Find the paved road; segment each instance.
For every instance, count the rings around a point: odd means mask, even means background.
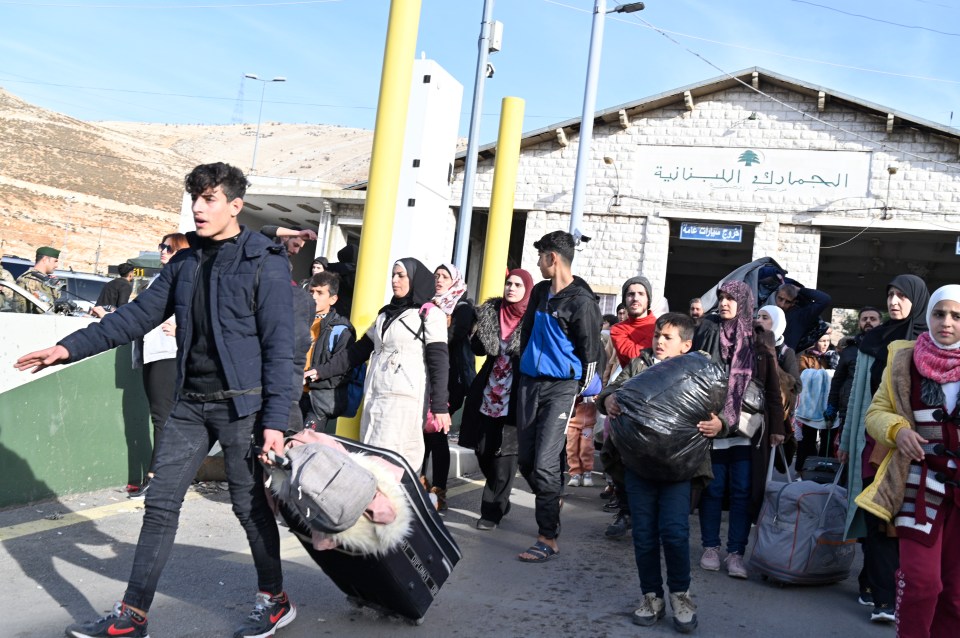
[[[379,636],[537,636],[564,637],[675,636],[669,617],[653,628],[636,627],[630,621],[639,593],[631,542],[605,539],[602,532],[611,517],[600,510],[599,488],[571,488],[565,503],[561,555],[552,562],[536,565],[522,564],[514,557],[534,539],[533,498],[519,478],[512,511],[500,529],[482,533],[474,528],[479,497],[478,484],[464,479],[451,484],[451,510],[444,516],[465,555],[420,627],[352,607],[289,535],[283,538],[287,590],[300,609],[296,622],[279,632],[279,638],[303,638],[332,635]],[[143,510],[117,491],[106,490],[0,512],[0,582],[6,583],[7,612],[0,624],[0,638],[60,636],[68,623],[99,616],[123,593]],[[249,610],[255,587],[254,574],[243,534],[231,511],[225,492],[189,493],[177,542],[149,617],[153,638],[198,638],[230,636],[235,623]],[[777,588],[754,576],[744,582],[694,568],[692,590],[699,605],[700,626],[696,635],[721,638],[894,636],[893,628],[869,623],[869,609],[857,604],[855,578],[833,586],[813,588]],[[695,516],[691,546],[695,562],[700,555]]]

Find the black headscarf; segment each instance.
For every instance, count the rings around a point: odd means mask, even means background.
[[[882,373],[886,365],[889,344],[897,340],[915,340],[918,335],[928,330],[926,322],[926,310],[929,300],[929,292],[924,281],[915,275],[903,274],[892,279],[887,286],[887,293],[892,286],[903,292],[912,305],[907,317],[900,320],[888,320],[876,328],[864,334],[859,345],[859,351],[876,358],[871,370],[871,388],[874,393],[879,385]]]
[[[435,285],[432,272],[416,258],[403,258],[395,261],[394,266],[398,264],[406,271],[410,285],[408,293],[403,297],[393,296],[389,304],[380,309],[379,314],[383,314],[386,318],[383,324],[384,331],[401,313],[411,308],[419,308],[432,299],[435,293]]]

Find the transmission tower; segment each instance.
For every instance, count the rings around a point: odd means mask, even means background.
[[[243,74],[240,79],[241,79],[237,97],[234,108],[233,115],[231,119],[231,123],[236,124],[243,124],[244,88],[245,84]]]

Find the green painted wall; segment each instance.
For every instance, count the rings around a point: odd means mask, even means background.
[[[141,370],[132,370],[130,347],[126,346],[91,358],[0,394],[0,508],[64,495],[141,482],[149,463],[152,448],[149,410],[143,388]]]

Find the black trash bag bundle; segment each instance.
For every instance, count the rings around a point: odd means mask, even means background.
[[[692,479],[709,456],[710,440],[699,433],[696,424],[710,418],[711,413],[719,413],[725,400],[728,380],[725,370],[701,351],[674,357],[649,368],[626,382],[616,393],[616,399],[621,408],[621,416],[611,419],[611,434],[624,464],[643,478],[664,481],[680,481]]]

